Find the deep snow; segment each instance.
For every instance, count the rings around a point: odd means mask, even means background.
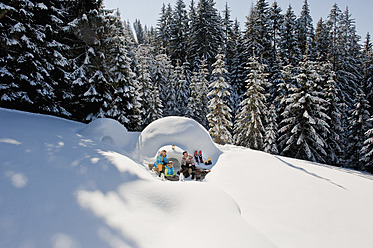
[[[88,125],[52,117],[0,109],[0,247],[153,247],[280,247],[289,248],[310,247],[367,248],[373,247],[373,237],[369,234],[373,227],[373,177],[366,174],[267,154],[235,146],[217,146],[212,143],[206,131],[190,119],[171,117],[155,121],[141,133],[129,132],[117,122],[107,119],[97,120]],[[204,182],[164,182],[153,176],[146,169],[146,160],[151,159],[160,147],[171,143],[192,153],[194,149],[203,149],[216,163]]]

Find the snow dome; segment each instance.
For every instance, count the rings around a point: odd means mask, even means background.
[[[79,132],[81,135],[97,140],[109,143],[121,148],[125,148],[131,140],[130,135],[126,128],[121,124],[117,121],[112,119],[106,118],[101,118],[95,120],[91,122],[84,128]]]
[[[193,154],[195,150],[201,150],[204,158],[211,157],[213,162],[217,160],[221,152],[214,144],[209,134],[205,128],[193,119],[182,117],[171,116],[156,120],[150,124],[143,130],[138,139],[136,147],[138,153],[145,157],[153,158],[162,147],[175,145],[181,152],[185,150],[190,154]],[[171,149],[167,148],[168,152]]]

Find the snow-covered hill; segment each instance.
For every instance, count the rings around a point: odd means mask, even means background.
[[[373,227],[373,180],[370,175],[267,154],[233,146],[211,146],[211,140],[190,120],[167,121],[162,120],[141,134],[128,132],[115,121],[104,119],[87,125],[53,117],[0,109],[0,247],[52,247],[56,248],[95,247],[274,247],[292,248],[307,247],[373,248],[373,237],[369,234]],[[198,141],[198,146],[209,146],[207,156],[219,158],[205,182],[163,182],[149,173],[143,163],[151,154],[155,154],[162,141],[159,130],[173,132],[173,136],[163,138],[165,142],[171,142],[174,136],[178,146],[184,149],[191,149],[193,140]]]

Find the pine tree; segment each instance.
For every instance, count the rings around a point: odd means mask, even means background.
[[[132,72],[130,65],[130,60],[127,55],[125,32],[125,30],[120,19],[120,12],[113,13],[111,30],[112,32],[108,41],[108,51],[106,52],[106,56],[109,66],[109,73],[111,74],[112,82],[114,87],[113,100],[106,115],[107,116],[117,120],[123,124],[130,130],[137,130],[138,124],[141,123],[140,106],[138,95],[135,90],[136,81],[134,82],[136,74]]]
[[[177,0],[173,13],[170,25],[170,38],[169,42],[170,56],[174,66],[177,62],[181,63],[181,64],[185,62],[186,57],[187,53],[187,44],[188,40],[187,33],[187,28],[188,20],[187,15],[186,6],[183,0]]]
[[[196,19],[193,23],[191,28],[190,41],[189,47],[188,56],[191,61],[192,71],[196,69],[200,63],[201,60],[206,59],[209,67],[209,71],[211,71],[211,66],[215,59],[216,54],[217,55],[219,46],[221,46],[223,41],[223,33],[221,25],[221,19],[215,6],[215,2],[210,0],[200,0],[197,7],[196,15]]]
[[[189,62],[191,71],[195,71],[198,70],[199,65],[197,61],[194,61],[195,57],[195,55],[191,53],[191,47],[193,43],[194,45],[194,36],[192,35],[195,29],[195,28],[197,21],[197,13],[195,4],[194,0],[190,0],[189,10],[187,14],[188,19],[186,29],[187,44],[186,51],[186,61],[188,61]]]
[[[367,97],[369,103],[371,107],[370,112],[372,115],[373,113],[373,108],[372,110],[373,104],[373,51],[372,44],[370,39],[370,35],[371,34],[367,33],[365,42],[363,48],[362,54],[363,54],[363,84],[363,89]]]
[[[173,71],[174,69],[171,63],[170,57],[165,54],[160,54],[155,56],[155,59],[153,69],[153,75],[152,80],[156,88],[157,87],[158,88],[163,107],[165,108],[166,106],[167,101],[168,93],[170,89],[170,81],[174,80],[173,77]],[[168,115],[164,108],[163,113],[164,115]]]
[[[160,47],[160,49],[166,52],[166,50],[169,46],[170,38],[171,37],[170,30],[171,23],[172,17],[172,8],[170,4],[169,3],[167,8],[165,4],[162,5],[160,16],[157,23],[157,39],[159,43]]]
[[[175,104],[174,115],[181,116],[185,116],[187,112],[188,101],[189,95],[189,86],[186,79],[185,74],[184,67],[179,65],[178,64],[175,68],[175,100],[176,100]]]
[[[272,61],[277,61],[279,56],[280,42],[281,30],[283,26],[284,19],[284,15],[282,14],[282,10],[278,4],[276,0],[269,10],[269,15],[271,40],[272,44],[271,46],[273,50],[272,53]]]
[[[209,108],[210,112],[207,116],[208,121],[210,127],[209,132],[215,142],[219,144],[228,144],[232,143],[232,136],[230,130],[232,126],[231,119],[231,110],[226,103],[230,96],[229,89],[230,87],[225,78],[227,71],[225,68],[224,55],[220,53],[221,51],[219,48],[219,52],[216,56],[216,62],[212,65],[214,69],[213,68],[212,76],[214,80],[208,87],[212,90],[207,94],[210,98],[209,104]]]
[[[300,63],[299,74],[292,77],[297,81],[298,86],[290,89],[291,93],[287,96],[286,101],[287,106],[282,114],[283,119],[281,123],[279,141],[282,148],[281,154],[296,158],[314,161],[324,162],[323,158],[326,154],[325,147],[326,147],[325,138],[328,132],[329,127],[327,123],[328,118],[325,107],[325,97],[322,89],[320,89],[321,76],[317,73],[318,69],[315,63],[308,60]]]
[[[269,29],[270,24],[269,15],[269,10],[268,3],[264,0],[257,0],[256,4],[252,10],[247,18],[246,26],[246,30],[244,36],[244,40],[246,51],[246,59],[252,56],[256,56],[262,59],[263,63],[268,64],[272,63],[272,53],[273,51],[271,39],[271,33]]]
[[[235,42],[232,45],[232,53],[231,66],[227,65],[228,69],[231,88],[231,92],[232,112],[234,116],[237,111],[240,100],[245,92],[245,84],[246,72],[245,65],[244,61],[245,61],[244,51],[243,38],[242,36],[239,22],[236,19],[233,26],[232,40]],[[234,124],[235,116],[232,121]]]
[[[148,48],[144,44],[138,47],[136,55],[138,64],[137,65],[137,80],[138,84],[136,89],[139,93],[141,108],[141,116],[142,122],[140,126],[144,128],[149,124],[157,119],[163,117],[162,108],[163,108],[159,93],[158,88],[154,86],[153,82],[151,80],[149,64],[149,60],[150,60]]]
[[[277,144],[278,134],[277,115],[275,106],[272,104],[270,107],[268,114],[268,123],[265,128],[264,147],[264,151],[268,153],[274,154],[278,154],[278,149]]]
[[[314,59],[314,32],[313,21],[311,16],[309,7],[308,2],[307,0],[304,0],[304,2],[300,16],[298,20],[297,21],[297,26],[298,46],[301,52],[302,56],[306,56],[310,59]]]
[[[356,32],[355,21],[352,19],[348,8],[345,9],[347,10],[343,13],[341,25],[342,26],[341,35],[339,41],[343,52],[340,61],[340,66],[337,72],[337,81],[339,80],[340,84],[346,95],[347,102],[353,103],[351,100],[355,98],[359,91],[360,86],[360,82],[362,79],[362,75],[360,69],[362,66],[361,56],[360,53],[361,47],[359,43],[360,39]]]
[[[247,89],[243,100],[240,104],[240,108],[237,116],[234,133],[235,133],[235,143],[238,145],[248,147],[253,149],[262,150],[264,149],[265,131],[265,126],[268,121],[267,117],[268,115],[268,111],[266,105],[266,99],[265,88],[268,83],[266,79],[265,66],[259,63],[257,58],[249,58],[248,67],[250,72],[246,81],[247,85]]]
[[[173,116],[177,115],[176,109],[177,107],[176,89],[177,79],[176,70],[180,70],[180,65],[179,68],[172,68],[170,72],[170,76],[167,82],[163,88],[162,95],[163,98],[164,96],[163,106],[164,104],[163,112],[164,116]]]
[[[361,91],[358,95],[355,102],[354,106],[355,106],[349,119],[350,124],[349,127],[348,140],[348,144],[346,156],[347,166],[355,169],[362,170],[364,167],[362,160],[363,156],[361,152],[363,147],[364,147],[364,143],[366,139],[365,134],[371,127],[370,122],[367,121],[371,118],[368,110],[371,109],[364,93]]]
[[[325,157],[325,161],[329,164],[339,166],[341,166],[344,162],[342,158],[345,150],[344,143],[345,138],[342,119],[342,112],[345,107],[339,97],[341,95],[334,79],[335,77],[335,73],[332,69],[332,65],[330,63],[326,63],[321,67],[320,73],[323,78],[323,87],[326,94],[325,98],[326,102],[325,109],[326,107],[326,112],[329,118],[327,121],[329,128],[329,132],[325,139],[326,147],[325,149],[327,154]]]
[[[74,95],[72,107],[75,107],[73,111],[74,117],[82,121],[90,121],[96,118],[106,117],[110,108],[115,90],[113,86],[113,80],[109,71],[109,65],[105,55],[111,45],[111,19],[106,15],[110,13],[101,8],[98,10],[90,10],[87,14],[83,14],[82,17],[75,20],[73,26],[77,35],[83,43],[81,47],[76,50],[74,56],[72,66],[73,70],[70,76],[74,89]]]
[[[279,85],[282,79],[281,70],[283,65],[280,58],[280,48],[281,32],[283,25],[284,19],[284,15],[281,13],[282,11],[277,2],[275,1],[270,9],[269,13],[270,27],[271,39],[273,52],[272,59],[271,58],[272,63],[270,66],[269,85],[270,87],[266,90],[270,95],[268,101],[273,102],[277,95]]]
[[[187,116],[191,117],[202,125],[206,128],[208,128],[207,116],[209,112],[208,105],[208,83],[207,78],[208,72],[206,62],[207,61],[203,60],[198,72],[193,72],[192,78],[190,86],[190,92],[191,90],[190,96],[188,100],[188,107]]]
[[[364,142],[364,145],[361,151],[362,156],[361,161],[363,164],[363,169],[371,173],[373,173],[373,118],[372,116],[369,120],[371,128],[365,133],[366,138]]]
[[[226,66],[228,71],[230,71],[231,66],[233,57],[235,52],[236,44],[236,40],[235,34],[233,30],[233,22],[231,19],[230,14],[231,10],[226,2],[225,9],[223,10],[222,27],[224,38],[223,46],[222,50],[225,55],[225,60]]]
[[[142,25],[140,20],[138,19],[136,19],[133,24],[134,29],[135,33],[135,37],[137,45],[138,44],[144,44],[145,42],[145,34],[144,29]]]
[[[349,109],[353,108],[353,100],[359,91],[359,85],[362,78],[359,68],[361,68],[360,52],[359,37],[356,33],[356,28],[354,24],[354,20],[352,19],[348,9],[343,13],[341,11],[335,3],[328,18],[328,22],[327,22],[330,35],[330,39],[329,58],[328,58],[333,65],[333,69],[336,73],[336,81],[339,88],[341,89],[342,97],[346,102]],[[349,115],[346,112],[345,115]]]
[[[55,42],[56,33],[62,30],[60,12],[64,11],[62,4],[57,2],[39,3],[34,3],[30,1],[21,0],[0,4],[0,11],[3,13],[0,26],[0,82],[0,106],[34,112],[68,116],[68,112],[60,106],[56,91],[58,78],[53,76],[58,73],[56,67],[59,63],[63,67],[67,64],[66,60],[60,53],[62,44]]]
[[[297,69],[290,64],[286,65],[281,68],[280,72],[277,90],[273,102],[276,107],[278,128],[280,130],[284,125],[283,120],[285,119],[284,116],[287,111],[288,103],[287,103],[289,95],[294,92],[298,85],[293,76],[297,74],[296,71]],[[281,151],[286,147],[283,147],[281,143],[277,143],[279,151]],[[278,132],[278,136],[281,134]]]
[[[280,58],[284,65],[290,64],[296,67],[301,59],[301,54],[300,50],[298,46],[298,40],[296,34],[296,17],[293,10],[290,5],[286,12],[284,16],[284,20],[283,27],[281,35],[280,44]]]
[[[317,24],[315,31],[315,39],[314,46],[315,44],[314,55],[316,61],[325,62],[329,61],[328,60],[329,45],[330,43],[329,31],[325,23],[321,17]]]

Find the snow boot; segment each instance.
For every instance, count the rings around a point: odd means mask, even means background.
[[[211,157],[210,157],[206,160],[205,158],[205,165],[211,165],[212,164]]]
[[[180,173],[179,180],[180,181],[184,181],[184,177],[183,173]]]

